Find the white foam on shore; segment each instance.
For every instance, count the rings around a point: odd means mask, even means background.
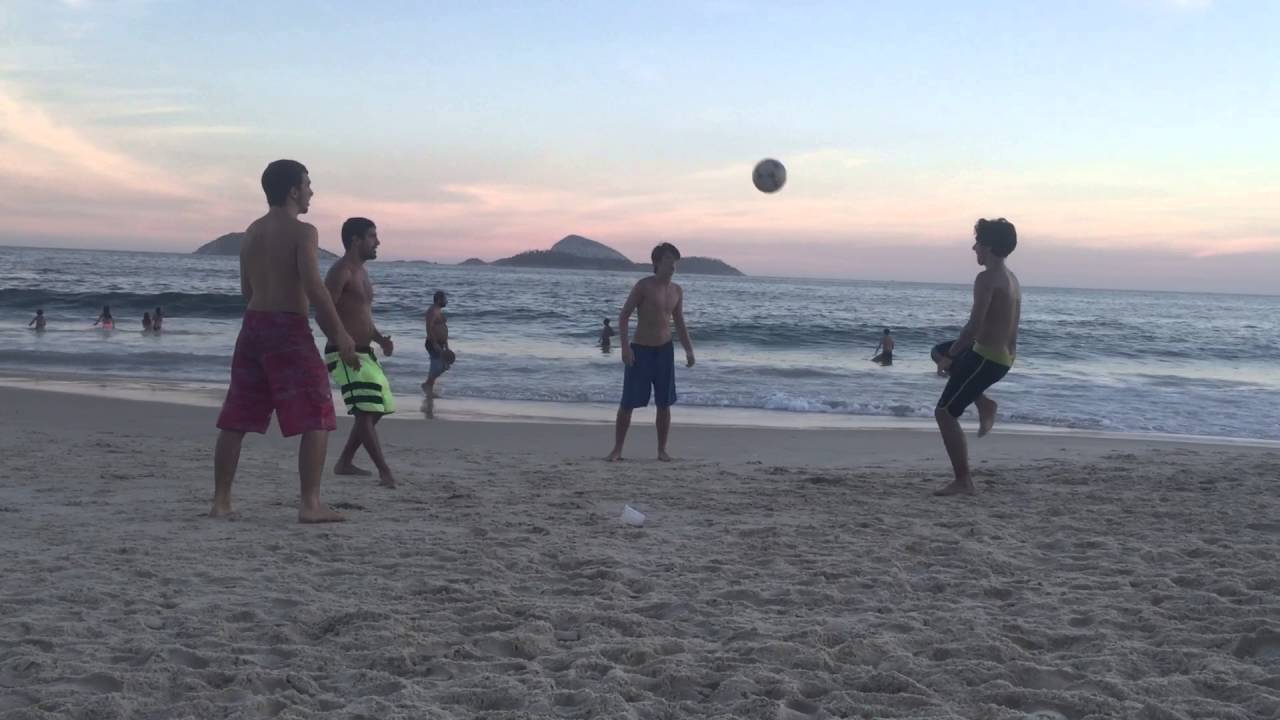
[[[899,430],[936,433],[932,420],[922,418],[790,412],[770,409],[678,406],[676,421],[682,425],[735,428],[760,428],[784,430]],[[61,376],[53,377],[28,377],[0,376],[0,387],[74,394],[142,402],[156,402],[198,407],[219,408],[226,390],[225,386],[203,383],[120,381],[89,376]],[[435,421],[483,422],[512,422],[599,425],[613,424],[616,406],[603,403],[574,403],[446,397],[436,400]],[[1003,434],[1172,442],[1187,444],[1280,448],[1280,441],[1151,433],[1105,432],[1001,422],[997,428]],[[388,420],[426,422],[420,409],[421,395],[396,395],[397,410]],[[655,411],[652,406],[635,410],[633,424],[652,423]],[[344,415],[340,393],[332,391],[339,417]],[[976,413],[965,420],[976,431]]]

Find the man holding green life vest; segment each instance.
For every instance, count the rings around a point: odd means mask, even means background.
[[[354,465],[354,455],[363,445],[378,470],[381,487],[395,488],[396,480],[383,456],[376,428],[382,416],[394,412],[394,400],[386,377],[370,345],[377,342],[386,356],[392,356],[394,347],[390,337],[382,335],[375,326],[372,315],[373,288],[365,266],[366,261],[376,258],[379,241],[375,224],[370,219],[355,217],[344,222],[341,232],[345,253],[330,269],[326,278],[326,284],[344,328],[354,341],[361,363],[358,369],[343,362],[334,347],[326,347],[325,360],[350,414],[355,418],[354,427],[334,468],[334,474],[368,476],[373,474]]]

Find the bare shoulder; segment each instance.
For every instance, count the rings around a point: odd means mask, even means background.
[[[250,223],[245,232],[246,237],[241,246],[241,255],[252,245],[256,244],[265,233],[265,225],[266,217],[263,216]]]
[[[318,232],[314,225],[304,221],[293,220],[290,229],[292,234],[301,241],[314,243],[318,243]]]
[[[349,265],[344,256],[335,261],[326,274],[327,280],[335,280],[343,278],[349,274]]]

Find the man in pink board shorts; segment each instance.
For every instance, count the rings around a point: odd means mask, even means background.
[[[314,342],[308,319],[310,304],[316,305],[318,324],[345,361],[358,369],[360,363],[351,337],[344,329],[317,267],[318,234],[314,226],[297,218],[308,210],[312,193],[308,170],[295,160],[278,160],[268,165],[261,178],[269,206],[268,212],[249,226],[240,253],[241,287],[248,304],[233,356],[231,382],[216,426],[220,429],[214,457],[215,493],[210,517],[232,516],[230,493],[245,432],[265,433],[274,410],[284,437],[300,435],[299,464],[301,486],[300,523],[335,522],[346,518],[320,503],[319,492],[329,432],[337,428],[327,369]]]

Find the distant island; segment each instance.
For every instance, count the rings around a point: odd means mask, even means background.
[[[635,263],[619,252],[603,244],[578,235],[568,235],[547,250],[532,250],[488,263],[476,258],[471,258],[459,264],[468,266],[487,265],[506,267],[518,267],[604,270],[634,272],[652,272],[652,263]],[[742,272],[718,259],[692,256],[682,258],[679,262],[679,272],[684,273],[735,276],[744,276]]]
[[[195,250],[193,254],[204,255],[239,256],[243,241],[247,235],[242,232],[232,232],[219,237]],[[320,247],[318,255],[320,259],[337,259],[339,256]]]

